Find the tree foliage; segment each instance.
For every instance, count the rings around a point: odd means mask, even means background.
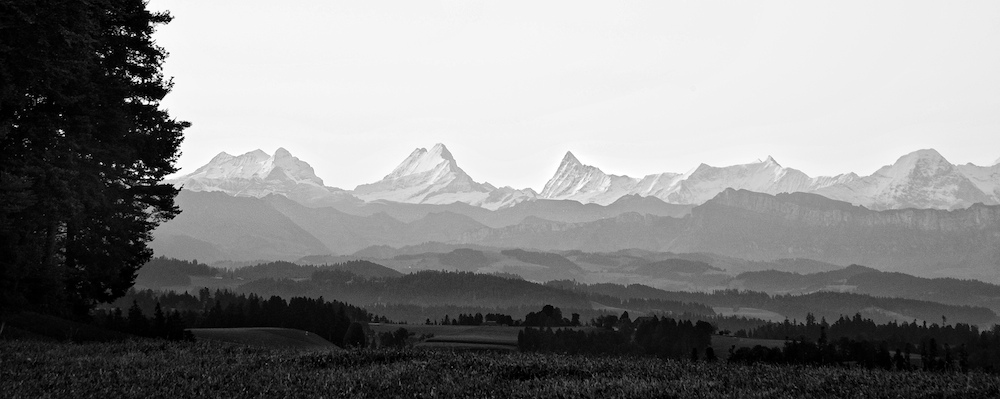
[[[151,13],[143,0],[96,0],[87,2],[0,0],[0,155],[0,268],[0,307],[38,310],[51,313],[84,315],[95,303],[110,301],[124,294],[133,283],[136,270],[152,256],[147,245],[154,227],[179,213],[173,201],[177,190],[161,181],[175,169],[183,129],[190,124],[172,119],[159,103],[173,86],[160,70],[167,53],[151,40],[155,26],[171,21],[167,13]]]

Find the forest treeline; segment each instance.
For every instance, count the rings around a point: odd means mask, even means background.
[[[396,277],[366,277],[344,270],[321,269],[314,272],[309,279],[299,280],[263,278],[241,285],[238,291],[262,295],[328,297],[363,306],[395,320],[406,320],[412,323],[422,323],[428,318],[436,320],[443,314],[475,313],[483,311],[510,314],[524,314],[527,310],[547,304],[574,311],[588,318],[601,312],[593,310],[593,302],[616,308],[628,308],[650,313],[671,314],[691,313],[713,315],[713,309],[703,304],[657,299],[625,299],[604,295],[575,292],[522,280],[493,275],[467,272],[423,271]],[[431,314],[419,308],[437,309],[452,308]]]
[[[767,310],[780,314],[792,319],[804,320],[807,314],[833,319],[841,316],[854,314],[860,309],[876,308],[910,316],[923,320],[936,320],[942,315],[946,315],[954,321],[978,325],[992,324],[998,321],[997,315],[990,309],[983,307],[950,305],[921,300],[878,297],[867,295],[824,291],[801,295],[773,295],[762,292],[736,290],[732,289],[709,292],[690,292],[666,291],[643,285],[597,284],[583,284],[565,280],[548,282],[546,285],[579,292],[604,295],[617,298],[642,298],[702,304],[712,307],[745,308],[754,308]],[[881,322],[888,322],[890,317],[886,316]]]
[[[312,332],[339,346],[345,346],[345,337],[354,322],[368,323],[374,317],[364,309],[339,301],[328,301],[321,298],[293,297],[287,300],[274,295],[266,299],[255,294],[240,294],[225,290],[212,291],[204,287],[196,294],[132,290],[109,307],[99,308],[96,313],[95,322],[110,329],[139,335],[178,339],[185,339],[174,335],[178,329],[194,328],[276,327],[296,329]],[[121,309],[129,308],[126,318]],[[165,322],[160,323],[161,314]]]
[[[812,314],[808,314],[805,322],[766,323],[753,329],[736,331],[736,337],[788,340],[783,348],[767,348],[763,347],[732,349],[731,361],[821,365],[828,364],[856,364],[868,367],[904,370],[920,369],[927,370],[955,370],[966,371],[974,369],[992,372],[1000,371],[1000,326],[995,325],[992,329],[981,332],[977,326],[963,323],[946,324],[947,318],[942,317],[942,324],[913,321],[909,323],[892,322],[879,324],[856,313],[853,317],[840,317],[831,324],[824,319],[817,320]],[[909,359],[918,355],[921,360],[916,365]]]
[[[686,358],[697,359],[701,356],[709,360],[715,360],[716,356],[711,347],[711,340],[715,327],[706,321],[677,320],[665,317],[644,317],[632,320],[626,311],[621,316],[607,315],[590,321],[590,325],[597,328],[586,329],[572,328],[580,324],[560,317],[561,309],[547,305],[538,313],[533,312],[525,317],[525,325],[535,325],[539,328],[527,327],[518,334],[518,348],[524,351],[565,353],[569,354],[632,355],[648,355],[676,359]],[[533,319],[534,323],[528,324],[528,319]],[[562,319],[561,324],[556,324],[556,320]]]

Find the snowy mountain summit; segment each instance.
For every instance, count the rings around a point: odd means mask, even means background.
[[[630,177],[606,174],[598,168],[581,163],[571,152],[567,152],[564,157],[554,176],[547,182],[539,196],[546,199],[571,199],[583,203],[597,203],[603,205],[612,203],[622,196],[636,193],[639,181]]]
[[[512,205],[519,202],[536,198],[533,190],[517,190],[509,187],[497,188],[487,183],[476,182],[459,166],[451,153],[443,144],[437,143],[429,150],[421,147],[415,150],[390,173],[378,182],[360,185],[355,188],[354,195],[363,200],[370,201],[380,200],[405,203],[424,204],[447,204],[459,202],[494,210]]]
[[[924,149],[900,157],[894,164],[884,166],[871,175],[857,180],[827,187],[814,192],[831,198],[845,201],[875,209],[929,208],[946,209],[964,208],[976,203],[997,204],[1000,199],[1000,193],[995,188],[1000,179],[994,172],[991,177],[990,168],[973,165],[956,166],[947,161],[940,153],[932,149]]]
[[[539,197],[547,199],[568,199],[586,203],[609,204],[626,195],[652,196],[669,203],[684,204],[702,204],[727,188],[743,189],[772,194],[784,192],[807,191],[855,178],[853,174],[827,178],[812,178],[797,170],[783,167],[770,157],[763,161],[726,167],[715,167],[703,164],[684,174],[668,173],[653,174],[640,178],[607,174],[595,167],[582,164],[572,153],[567,153],[555,174],[547,183]]]
[[[477,182],[458,166],[456,159],[444,145],[439,143],[429,149],[417,148],[380,181],[359,185],[353,192],[325,186],[310,165],[279,147],[272,156],[258,149],[238,156],[222,152],[205,165],[171,182],[191,191],[220,191],[235,196],[263,197],[270,194],[280,194],[308,206],[331,206],[383,201],[414,204],[449,204],[457,202],[495,210],[538,199],[565,200],[608,205],[624,197],[655,197],[668,203],[699,205],[711,199],[728,188],[771,194],[794,192],[809,192],[877,210],[911,208],[962,209],[976,203],[1000,204],[1000,161],[992,166],[954,165],[933,149],[915,151],[865,177],[850,173],[829,177],[811,177],[796,169],[784,167],[771,157],[746,164],[718,167],[702,164],[686,173],[658,173],[638,178],[609,174],[594,166],[584,164],[571,152],[566,153],[555,173],[539,194],[531,189],[498,188],[486,182]]]
[[[342,200],[349,197],[344,190],[324,186],[323,180],[317,176],[309,164],[293,156],[285,148],[278,148],[272,156],[259,149],[237,156],[222,152],[214,157],[209,163],[188,174],[169,181],[190,191],[221,191],[233,196],[262,197],[271,194],[280,194],[306,204],[318,204]]]

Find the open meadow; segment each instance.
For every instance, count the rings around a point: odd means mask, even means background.
[[[504,398],[573,397],[797,397],[908,397],[997,397],[1000,393],[1000,377],[984,374],[897,372],[857,369],[769,366],[663,360],[647,357],[592,357],[506,352],[398,350],[364,350],[340,351],[271,349],[216,342],[177,343],[143,340],[118,343],[80,344],[0,340],[0,391],[6,397],[140,398],[215,397],[496,397]]]

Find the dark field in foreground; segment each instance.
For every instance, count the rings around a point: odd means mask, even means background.
[[[658,360],[654,358],[597,358],[503,352],[397,351],[298,351],[265,349],[216,342],[178,343],[143,341],[108,344],[72,344],[23,341],[0,341],[0,392],[9,397],[451,397],[849,397],[997,397],[1000,393],[1000,377],[981,374],[902,373],[853,369],[806,368]]]
[[[257,346],[261,346],[280,349],[309,349],[340,350],[340,348],[316,334],[305,331],[293,329],[266,327],[257,327],[255,328],[211,328],[189,329],[197,339],[218,341]]]

